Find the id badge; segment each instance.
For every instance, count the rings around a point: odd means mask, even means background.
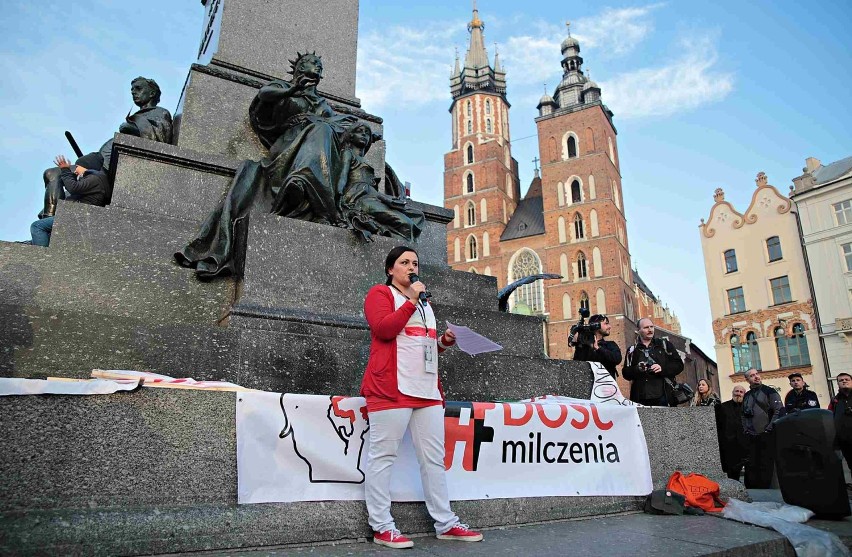
[[[424,368],[425,372],[431,374],[437,374],[436,349],[432,342],[430,342],[428,338],[423,340]]]

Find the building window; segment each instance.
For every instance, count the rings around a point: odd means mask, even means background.
[[[491,110],[491,105],[490,100],[486,99],[485,106],[485,111],[487,115],[490,115],[492,111]]]
[[[472,173],[468,173],[466,177],[466,193],[470,194],[474,192],[474,178]]]
[[[579,303],[580,307],[586,310],[589,310],[590,305],[589,298],[588,294],[584,291],[582,291],[580,297]]]
[[[744,373],[752,368],[761,371],[761,364],[755,332],[749,332],[746,337],[746,343],[741,343],[739,335],[734,334],[730,338],[734,369],[734,373]]]
[[[471,235],[468,239],[467,244],[467,260],[477,260],[478,258],[477,242],[475,236]]]
[[[578,239],[584,239],[584,224],[583,219],[580,213],[577,213],[574,220],[575,238]]]
[[[845,261],[846,272],[852,271],[852,243],[848,243],[841,246],[843,254]]]
[[[746,310],[744,299],[743,287],[738,287],[727,290],[729,309],[730,314],[740,313]]]
[[[784,276],[776,278],[770,279],[770,283],[772,292],[773,302],[775,305],[787,303],[792,301],[792,299],[788,276]]]
[[[487,119],[486,122],[486,133],[491,134],[493,131],[492,123],[491,119]]]
[[[469,144],[466,149],[467,155],[467,164],[472,164],[474,161],[474,151],[473,146]]]
[[[472,115],[472,106],[471,101],[467,101],[466,106],[466,114],[469,119]]]
[[[587,278],[588,276],[587,265],[587,261],[585,256],[583,252],[580,252],[577,258],[577,262],[578,276],[580,278]]]
[[[774,332],[775,336],[779,362],[780,367],[796,367],[810,364],[809,353],[806,340],[804,337],[804,328],[801,323],[797,323],[792,327],[793,336],[787,337],[783,327],[776,328]]]
[[[783,256],[779,236],[774,236],[767,239],[766,242],[769,259],[770,262],[776,261],[782,259]]]
[[[575,136],[569,136],[567,140],[567,148],[568,158],[577,158],[577,144]]]
[[[544,311],[544,298],[543,281],[535,281],[518,288],[513,294],[512,308],[519,313],[528,313],[541,315]],[[535,253],[528,249],[524,249],[517,256],[511,266],[510,283],[542,272],[541,261]]]
[[[466,227],[475,226],[476,222],[475,210],[475,206],[473,202],[468,202],[466,208],[466,218],[465,225]]]
[[[574,180],[571,185],[571,189],[572,203],[577,203],[581,202],[581,188],[580,184],[578,180]]]
[[[852,200],[846,200],[839,203],[833,204],[836,219],[838,225],[844,225],[852,223]]]
[[[473,121],[469,120],[467,122],[467,134],[471,134],[472,132],[472,122]]]
[[[724,252],[725,264],[726,269],[726,273],[731,273],[737,271],[738,269],[735,250],[733,249],[729,249]]]

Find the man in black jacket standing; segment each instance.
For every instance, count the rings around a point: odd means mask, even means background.
[[[684,363],[674,346],[668,340],[654,338],[655,330],[653,322],[648,318],[641,318],[638,323],[637,339],[636,344],[628,349],[622,371],[624,378],[632,381],[630,395],[630,400],[646,406],[670,406],[671,388],[667,386],[666,379],[673,379],[683,371]]]
[[[736,385],[732,392],[732,400],[727,401],[716,407],[719,443],[722,468],[729,478],[739,480],[744,463],[748,454],[749,442],[742,425],[742,412],[743,400],[746,390],[742,385]]]
[[[836,376],[838,387],[838,393],[831,399],[828,409],[833,412],[835,423],[836,438],[835,445],[839,447],[848,466],[852,467],[852,376],[848,373],[842,372]]]
[[[749,458],[745,468],[745,488],[766,489],[770,488],[775,466],[775,448],[774,425],[777,420],[784,415],[784,407],[779,394],[771,387],[762,385],[761,378],[757,370],[753,368],[744,373],[750,388],[743,398],[742,424],[744,431],[749,437]]]
[[[576,361],[597,362],[603,365],[614,379],[618,376],[616,367],[622,360],[622,355],[620,349],[616,343],[604,339],[611,334],[611,326],[607,316],[599,314],[589,317],[589,325],[601,324],[594,332],[594,340],[593,344],[577,344],[575,350],[573,359]],[[569,337],[569,343],[577,342],[575,338]]]
[[[802,374],[798,373],[793,373],[788,376],[788,379],[792,388],[785,397],[785,409],[786,413],[790,413],[795,410],[802,410],[814,408],[820,408],[817,394],[809,390],[807,385],[804,380]]]

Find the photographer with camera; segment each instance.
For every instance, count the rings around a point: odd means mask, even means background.
[[[624,378],[632,381],[631,385],[630,400],[646,406],[671,406],[670,401],[673,395],[672,389],[667,383],[667,379],[673,380],[684,368],[683,361],[675,348],[668,340],[655,338],[655,327],[650,318],[643,318],[638,321],[637,342],[628,349],[622,371]]]
[[[606,315],[597,314],[590,317],[587,325],[584,319],[589,316],[589,310],[581,307],[580,312],[581,320],[572,327],[568,339],[569,345],[575,348],[574,361],[599,362],[615,379],[618,375],[616,367],[622,360],[621,350],[614,341],[603,340],[611,333],[611,326]]]

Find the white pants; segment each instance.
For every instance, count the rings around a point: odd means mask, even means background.
[[[365,484],[365,495],[370,525],[376,533],[396,528],[391,512],[390,488],[391,468],[397,457],[398,448],[406,430],[410,428],[412,440],[419,465],[426,506],[435,523],[436,532],[440,535],[459,523],[459,518],[451,511],[444,467],[444,408],[440,405],[416,409],[405,408],[378,411],[369,413],[370,439]]]

